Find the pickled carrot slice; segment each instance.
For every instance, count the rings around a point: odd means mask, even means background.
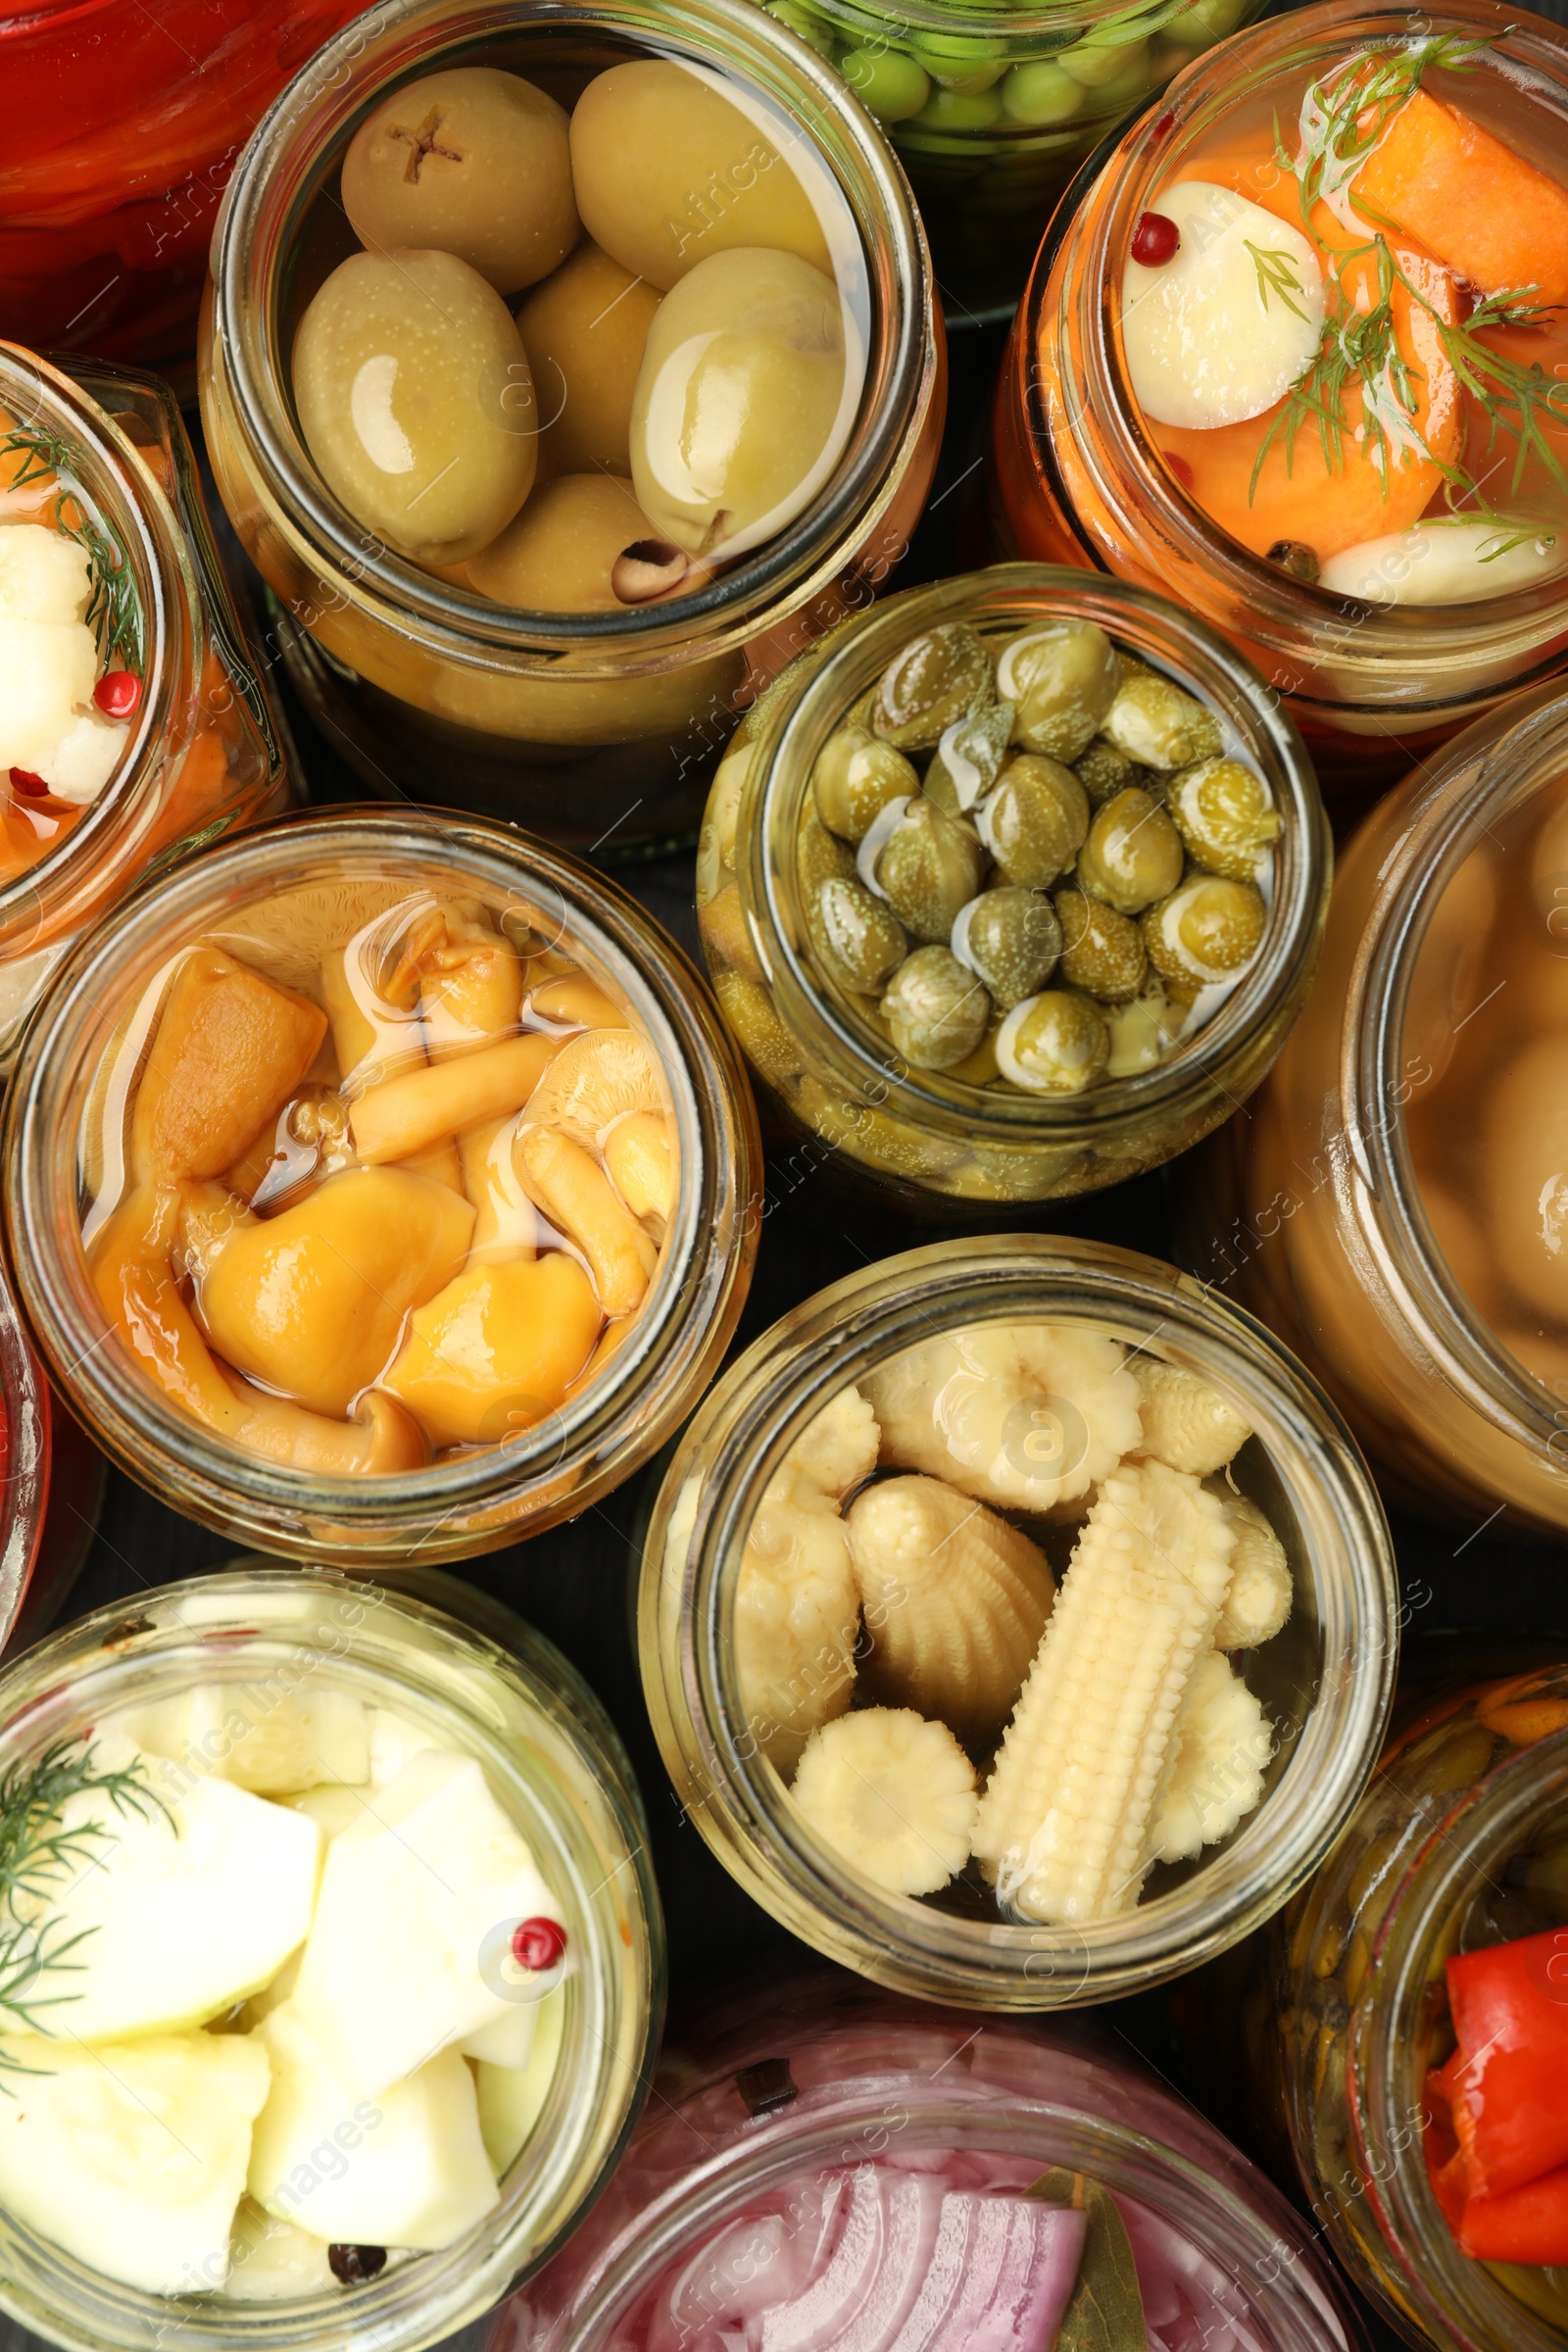
[[[1350,185],[1353,203],[1371,220],[1393,223],[1486,295],[1533,285],[1544,305],[1568,303],[1568,189],[1520,157],[1471,119],[1418,89],[1395,118]]]

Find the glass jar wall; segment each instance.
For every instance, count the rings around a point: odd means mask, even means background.
[[[828,2201],[852,2168],[898,2200],[946,2197],[949,2236],[984,2213],[990,2191],[1007,2198],[1052,2177],[1065,2189],[1075,2172],[1107,2192],[1130,2239],[1150,2344],[1170,2352],[1196,2321],[1233,2340],[1264,2339],[1285,2352],[1325,2352],[1361,2341],[1338,2285],[1286,2202],[1240,2153],[1138,2066],[1092,2033],[923,2009],[818,1971],[730,2001],[723,2012],[666,2055],[651,2109],[607,2195],[573,2242],[500,2315],[489,2352],[661,2342],[667,2328],[744,2319],[786,2301],[810,2262],[796,2255],[802,2239],[833,2243]],[[885,2303],[908,2303],[921,2270],[894,2243],[863,2324],[875,2329]],[[979,2238],[966,2267],[977,2301],[988,2273]],[[943,2298],[928,2294],[909,2325],[913,2343],[928,2304],[943,2318]],[[831,2341],[827,2327],[802,2341]]]
[[[19,1647],[49,1623],[79,1570],[93,1536],[103,1495],[103,1462],[51,1392],[22,1322],[8,1275],[0,1265],[0,1649],[14,1638]]]
[[[76,1782],[78,1852],[46,1880],[56,1915],[73,1918],[100,1886],[93,1935],[117,1968],[76,1974],[72,2040],[51,2046],[41,2006],[42,2066],[27,2104],[43,2134],[4,2160],[5,2310],[66,2347],[142,2347],[172,2320],[189,2341],[216,2346],[372,2341],[412,2352],[465,2326],[554,2249],[600,2188],[639,2109],[662,2000],[662,1932],[639,1804],[615,1732],[562,1656],[519,1622],[492,1608],[483,1637],[436,1608],[367,1582],[247,1564],[99,1611],[22,1658],[0,1681],[0,1744],[7,1776],[36,1774],[46,1754]],[[319,1954],[239,2011],[206,1997],[246,1964],[216,1931],[213,1905],[228,1906],[230,1936],[266,1939],[290,1899],[276,1858],[318,1820],[336,1833],[306,1943],[344,1932],[333,1892],[341,1839],[403,1831],[405,1854],[429,1850],[427,1808],[449,1782],[494,1823],[492,1846],[555,1920],[565,1957],[532,1981],[496,1963],[485,1983],[512,2037],[526,2015],[536,2028],[527,2061],[498,2046],[470,2072],[427,1985],[416,2071],[357,2102],[353,2084],[387,2067],[397,2026],[377,1999],[422,1963],[415,1939],[387,1933],[357,1999],[385,2041],[350,2052],[356,2073],[313,2088],[296,2065],[300,2033],[325,2033]],[[452,1936],[459,1982],[482,1934],[513,1931],[460,1838],[449,1838],[418,1906],[429,1934]],[[369,2197],[415,2248],[326,2251],[349,2200]],[[139,1917],[117,1869],[116,1840],[138,1843],[142,1871],[156,1870],[161,1834],[184,1864],[163,1861],[157,1918]],[[221,2134],[221,2082],[258,2072],[241,2124],[237,2173]],[[140,2004],[161,2016],[188,1991],[195,2015],[135,2039],[103,2027]],[[121,1804],[100,1796],[106,1828],[81,1830],[81,1809],[111,1768],[122,1774]],[[314,2097],[317,2145],[281,2174],[276,2153],[298,2140]],[[237,1859],[268,1888],[268,1904],[245,1899],[232,1879]],[[184,1905],[179,1954],[167,1950],[168,1905]],[[33,1990],[52,1992],[47,1954]],[[98,2132],[72,2145],[84,2115]]]
[[[720,1005],[745,1050],[773,1124],[852,1184],[930,1212],[1057,1198],[1114,1183],[1183,1152],[1255,1086],[1294,1021],[1311,978],[1327,899],[1330,845],[1314,779],[1296,731],[1229,649],[1161,600],[1060,568],[1004,566],[895,597],[801,660],[734,738],[714,783],[698,857],[699,923]],[[1247,796],[1252,829],[1232,842],[1224,880],[1205,884],[1153,793],[1217,772]],[[1149,926],[1189,902],[1241,912],[1230,970],[1162,979]],[[1127,740],[1171,771],[1157,775],[1096,733],[1116,695],[1117,665],[1152,667],[1169,745],[1137,722]],[[953,667],[926,726],[869,714],[881,678],[895,679],[926,642]],[[1071,1068],[998,1061],[1030,1016],[1024,1001],[1086,1025],[1090,1047]],[[1048,713],[1021,698],[1057,692],[1044,674],[1027,689],[1007,664],[1071,641],[1096,668],[1090,701]],[[983,988],[975,928],[995,911],[1045,932],[1036,959]],[[1109,828],[1151,854],[1152,880],[1113,878],[1091,908],[1076,884]],[[940,777],[969,691],[995,698],[994,668],[1020,701],[992,700],[959,789]],[[824,930],[826,894],[896,948],[852,972]],[[954,1015],[928,1036],[901,996],[935,960],[960,994]],[[893,921],[882,879],[908,850],[913,897],[892,886],[908,927]],[[836,782],[841,752],[867,766],[863,788]],[[900,742],[933,751],[923,785]],[[893,812],[892,793],[906,819],[868,867]],[[947,944],[968,925],[961,973]],[[1086,1014],[1077,982],[1105,996]],[[1044,749],[1050,743],[1080,763],[1072,772]]]
[[[1380,806],[1353,841],[1336,884],[1319,984],[1303,1020],[1244,1126],[1224,1130],[1183,1190],[1183,1256],[1244,1300],[1317,1368],[1393,1487],[1416,1509],[1472,1512],[1517,1532],[1556,1532],[1568,1523],[1555,1321],[1548,1295],[1554,1231],[1548,1167],[1555,1150],[1533,1057],[1551,1046],[1562,971],[1555,853],[1549,834],[1568,745],[1568,705],[1547,687],[1471,727]],[[1529,1194],[1516,1217],[1506,1185],[1511,1175]]]
[[[0,553],[7,565],[0,612],[9,687],[0,731],[3,858],[0,874],[0,1068],[9,1068],[24,1022],[49,974],[84,928],[145,873],[192,846],[281,810],[291,793],[270,690],[251,664],[210,537],[188,438],[167,385],[87,362],[74,380],[24,350],[0,345]]]
[[[902,556],[929,488],[943,417],[942,367],[927,257],[906,188],[879,136],[818,57],[732,0],[703,0],[678,23],[637,0],[576,20],[518,4],[504,17],[458,0],[405,0],[327,47],[272,112],[236,173],[218,244],[203,381],[205,426],[225,507],[281,609],[278,644],[307,705],[372,789],[474,808],[609,856],[694,830],[710,765],[739,710],[792,654],[866,597]],[[572,173],[592,237],[571,256],[568,291],[526,257],[486,262],[495,276],[535,286],[520,316],[535,345],[540,384],[494,294],[463,282],[499,341],[491,373],[466,376],[452,396],[474,411],[466,440],[506,473],[514,524],[495,541],[495,516],[441,557],[397,528],[318,461],[324,427],[305,416],[290,369],[303,314],[340,287],[354,249],[338,195],[345,159],[373,108],[420,76],[478,70],[576,109]],[[564,593],[560,562],[496,556],[545,512],[527,491],[536,457],[554,502],[590,494],[561,489],[548,432],[582,407],[609,379],[581,271],[608,271],[606,298],[632,336],[624,400],[699,299],[762,299],[757,271],[720,258],[753,234],[752,252],[792,250],[779,318],[824,315],[779,361],[791,385],[775,416],[760,392],[752,490],[730,487],[703,529],[663,508],[698,479],[672,448],[639,473],[623,418],[604,451],[584,445],[569,462],[600,477],[632,475],[623,525],[665,554],[614,588],[614,564],[564,611],[535,608]],[[837,407],[816,458],[762,517],[754,501],[821,401],[831,346]],[[646,70],[658,104],[641,127],[613,127],[602,92]],[[426,462],[404,438],[355,444],[373,487]],[[572,358],[536,302],[583,313]],[[667,137],[663,163],[641,170],[637,142]],[[395,423],[396,351],[377,352]],[[479,179],[476,202],[506,214],[493,182]],[[577,217],[568,195],[560,250],[571,250]],[[653,288],[674,279],[682,291],[655,311]],[[672,88],[693,118],[668,114]]]
[[[1242,1937],[1318,1865],[1365,1781],[1383,1731],[1396,1645],[1391,1541],[1360,1458],[1320,1393],[1255,1326],[1154,1260],[1086,1243],[1012,1236],[990,1243],[953,1242],[887,1260],[816,1296],[759,1340],[701,1406],[665,1477],[644,1544],[638,1637],[649,1711],[680,1802],[727,1870],[774,1916],[815,1948],[899,1990],[996,2009],[1043,2009],[1099,2000],[1166,1980]],[[1102,1614],[1124,1572],[1136,1579],[1127,1621],[1186,1630],[1117,1659]],[[1101,1755],[1070,1698],[1100,1672],[1129,1693]],[[1104,1795],[1094,1830],[1063,1793],[1056,1831],[1043,1827],[1061,1774]],[[1202,1552],[1203,1605],[1160,1578]],[[1165,1793],[1206,1791],[1179,1830]],[[1186,1705],[1193,1744],[1171,1749],[1172,1709]]]
[[[498,1547],[586,1507],[655,1451],[701,1395],[741,1309],[755,1250],[753,1123],[743,1078],[700,985],[662,933],[612,886],[513,831],[370,811],[266,829],[183,862],[83,941],[62,968],[26,1039],[10,1103],[7,1224],[27,1312],[62,1390],[104,1448],[177,1509],[287,1554],[347,1561],[456,1557]]]
[[[1247,652],[1295,715],[1335,795],[1348,808],[1509,691],[1556,670],[1568,646],[1568,583],[1554,553],[1563,543],[1552,371],[1559,359],[1550,320],[1488,282],[1489,309],[1465,322],[1436,280],[1430,317],[1434,391],[1451,359],[1482,396],[1468,424],[1456,377],[1443,417],[1445,473],[1415,424],[1392,421],[1400,449],[1380,496],[1372,440],[1354,438],[1359,363],[1275,408],[1236,397],[1246,421],[1217,430],[1175,430],[1134,391],[1145,334],[1131,351],[1128,320],[1154,317],[1128,300],[1123,273],[1138,270],[1138,303],[1160,276],[1129,257],[1140,219],[1194,186],[1212,185],[1223,209],[1245,199],[1260,217],[1236,215],[1233,231],[1270,253],[1331,216],[1274,156],[1273,116],[1280,118],[1288,160],[1321,179],[1303,106],[1336,148],[1334,201],[1343,208],[1354,160],[1335,126],[1334,80],[1360,49],[1373,54],[1390,113],[1418,77],[1424,122],[1460,111],[1552,209],[1568,202],[1554,179],[1568,106],[1568,44],[1560,27],[1533,16],[1500,27],[1494,12],[1477,0],[1433,17],[1319,6],[1263,24],[1184,72],[1164,103],[1137,121],[1059,213],[1038,258],[998,391],[992,501],[1000,544],[1020,555],[1088,564],[1173,595]],[[1437,580],[1449,541],[1413,525],[1447,483],[1466,514],[1465,466],[1484,472],[1481,513],[1509,508],[1534,466],[1537,423],[1546,431],[1541,476],[1557,519],[1506,527],[1480,551],[1494,559],[1506,544],[1522,567],[1516,581],[1474,562],[1465,587]],[[1390,270],[1421,273],[1420,233],[1450,243],[1448,222],[1407,220],[1413,243],[1389,247]],[[1342,531],[1357,467],[1372,481],[1350,576]],[[1313,308],[1271,314],[1301,338],[1298,366],[1312,364]],[[1384,229],[1355,219],[1330,236],[1374,256]],[[1539,279],[1544,263],[1534,247],[1509,256],[1508,284]],[[1247,321],[1241,315],[1192,345],[1233,351]],[[1336,420],[1320,447],[1308,422],[1315,398]],[[1469,182],[1455,185],[1454,214],[1476,213],[1482,202]],[[1209,429],[1219,415],[1178,404],[1169,413]],[[1496,437],[1485,465],[1464,436]]]

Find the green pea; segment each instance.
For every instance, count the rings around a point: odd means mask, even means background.
[[[1142,41],[1126,44],[1103,44],[1089,40],[1060,53],[1056,61],[1061,70],[1085,87],[1096,88],[1114,82],[1124,74],[1144,64],[1148,44]]]
[[[928,35],[911,42],[911,55],[939,87],[957,95],[977,95],[989,91],[1006,72],[1004,45],[997,40],[978,37]]]
[[[863,48],[850,49],[840,63],[841,75],[872,116],[884,123],[896,123],[919,113],[931,95],[929,75],[913,58],[892,48],[877,54]]]
[[[1145,97],[1151,85],[1152,67],[1146,54],[1133,66],[1111,80],[1088,91],[1089,111],[1099,117],[1123,112]]]
[[[936,87],[924,109],[910,121],[918,127],[956,132],[970,132],[990,128],[1002,116],[1002,98],[995,89],[966,93]]]
[[[1244,12],[1246,0],[1192,0],[1192,4],[1184,9],[1161,28],[1167,37],[1195,49],[1209,46],[1235,29]]]
[[[1003,84],[1002,103],[1004,112],[1010,119],[1029,125],[1048,126],[1069,121],[1084,108],[1083,86],[1053,61],[1045,60],[1013,68]]]
[[[795,0],[767,0],[768,12],[831,64],[837,60],[837,46],[821,20]]]

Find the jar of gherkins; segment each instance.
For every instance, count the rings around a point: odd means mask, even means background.
[[[976,7],[959,0],[906,0],[895,12],[871,0],[765,0],[770,13],[830,61],[893,139],[919,198],[950,327],[1009,316],[1056,200],[1095,144],[1130,110],[1142,106],[1189,61],[1259,13],[1260,0],[1090,0],[1087,6]]]
[[[1407,1708],[1372,1784],[1322,1870],[1249,1950],[1241,1998],[1227,2002],[1230,2035],[1239,2014],[1250,2099],[1288,2140],[1311,2205],[1340,2260],[1411,2342],[1466,2352],[1548,2352],[1568,2335],[1568,2160],[1562,2151],[1561,2049],[1568,2026],[1568,1666],[1558,1663],[1472,1683],[1470,1671],[1430,1686]],[[1192,2014],[1214,1999],[1212,1982]]]
[[[1316,958],[1329,883],[1329,840],[1314,776],[1298,735],[1256,676],[1209,632],[1158,598],[1066,569],[1012,564],[894,598],[799,660],[741,725],[715,777],[698,858],[702,940],[721,1007],[746,1052],[774,1126],[851,1181],[917,1208],[1046,1200],[1095,1189],[1157,1165],[1212,1129],[1259,1082],[1300,1007]]]

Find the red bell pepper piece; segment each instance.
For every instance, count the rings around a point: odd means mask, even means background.
[[[1478,2260],[1557,2267],[1568,2266],[1568,2167],[1563,2167],[1505,2194],[1470,2197],[1464,2205],[1456,2232],[1461,2249]]]
[[[1456,2049],[1443,2068],[1428,2073],[1424,2087],[1427,2120],[1423,2145],[1428,2173],[1435,2195],[1451,2230],[1457,2238],[1469,2193],[1464,2155],[1457,2142],[1452,2110],[1456,2074],[1464,2066],[1463,2051]]]
[[[1454,1956],[1445,1964],[1450,2009],[1462,2058],[1447,2084],[1452,2120],[1473,2198],[1499,2199],[1568,2166],[1568,1928]]]

